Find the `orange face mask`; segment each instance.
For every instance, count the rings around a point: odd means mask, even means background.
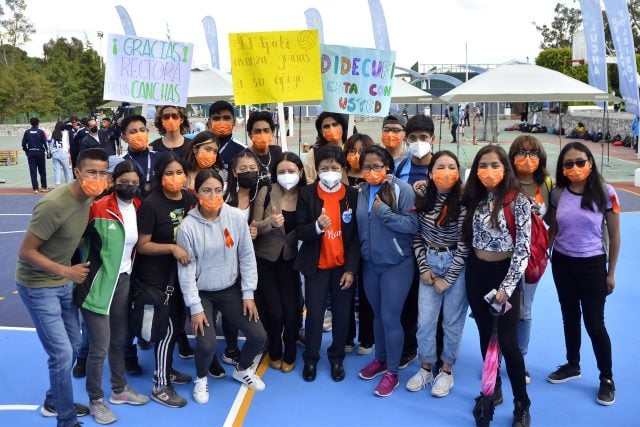
[[[108,181],[103,179],[97,178],[86,178],[84,176],[80,182],[82,191],[89,197],[94,197],[98,196],[103,193],[106,189],[108,185]]]
[[[166,175],[162,177],[162,187],[169,192],[174,193],[179,191],[185,186],[188,177],[184,174],[175,174],[171,176],[166,176]]]
[[[336,127],[331,127],[327,129],[323,129],[322,132],[323,138],[330,143],[338,144],[338,143],[342,142],[342,129],[341,125]]]
[[[173,119],[169,118],[171,119],[163,119],[162,121],[162,125],[165,131],[169,132],[167,133],[172,133],[178,131],[180,128],[180,120],[178,119]]]
[[[382,142],[385,147],[390,150],[392,150],[396,148],[401,144],[402,140],[402,138],[400,134],[395,134],[390,132],[388,133],[383,133],[382,136]]]
[[[251,140],[253,145],[257,150],[262,151],[266,149],[271,143],[273,139],[273,134],[268,134],[260,133],[262,134],[253,135],[251,136]]]
[[[524,158],[520,158],[516,157],[514,162],[516,170],[520,173],[526,175],[532,174],[538,169],[539,163],[539,159],[533,159],[529,156],[525,156]]]
[[[346,159],[352,171],[357,172],[361,171],[360,170],[360,166],[359,162],[360,158],[360,153],[355,152],[357,153],[348,153]]]
[[[452,189],[459,180],[459,173],[457,169],[450,169],[437,169],[433,171],[432,176],[433,181],[439,191],[446,192]]]
[[[205,211],[212,212],[217,212],[220,208],[223,205],[224,201],[222,197],[218,197],[214,198],[197,198],[200,205]]]
[[[138,132],[128,136],[128,140],[129,148],[134,151],[143,151],[147,149],[149,141],[148,140],[148,132]]]
[[[386,170],[383,169],[377,172],[372,170],[371,171],[363,172],[362,177],[371,185],[378,185],[385,179],[386,175]]]
[[[570,169],[563,169],[563,175],[568,178],[572,182],[581,182],[587,179],[591,172],[590,165],[586,165],[582,168],[578,168],[577,165]]]
[[[484,169],[478,169],[477,175],[483,185],[487,188],[494,188],[503,180],[504,176],[504,169],[495,169],[488,168]]]
[[[233,122],[224,120],[218,120],[220,121],[215,121],[211,127],[211,129],[215,135],[221,137],[225,137],[229,136],[232,132],[233,128]]]
[[[217,154],[212,151],[200,150],[196,153],[195,157],[197,165],[200,169],[206,169],[210,168],[215,164],[217,159]]]

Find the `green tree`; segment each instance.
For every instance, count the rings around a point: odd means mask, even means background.
[[[540,49],[559,48],[571,48],[573,33],[578,29],[582,22],[581,13],[579,9],[568,7],[561,3],[557,3],[554,9],[555,17],[551,24],[539,25],[533,21],[533,24],[540,33],[543,39],[540,45]]]
[[[0,20],[0,44],[8,43],[15,48],[31,41],[31,35],[35,33],[35,28],[31,22],[25,14],[27,5],[25,0],[5,0],[6,7],[10,12],[7,18]],[[0,16],[4,16],[4,9],[0,8]]]

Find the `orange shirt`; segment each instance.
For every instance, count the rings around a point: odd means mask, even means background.
[[[323,206],[331,220],[331,225],[324,231],[320,245],[320,252],[318,268],[325,270],[341,266],[343,266],[345,262],[343,240],[341,225],[342,223],[340,201],[346,196],[346,189],[344,185],[337,191],[332,193],[326,192],[318,184],[317,189],[319,198],[323,201]]]

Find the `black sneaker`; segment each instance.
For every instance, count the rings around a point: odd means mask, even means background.
[[[556,384],[563,383],[570,380],[577,379],[581,378],[581,373],[579,365],[578,366],[568,363],[557,367],[559,368],[547,376],[547,381]]]
[[[86,377],[86,358],[77,358],[76,363],[76,364],[73,368],[72,372],[72,376],[75,378],[82,378]]]
[[[191,383],[192,379],[192,377],[191,376],[180,372],[174,369],[171,369],[170,376],[170,380],[172,384],[187,384]]]
[[[502,404],[503,403],[502,382],[501,377],[497,375],[494,389],[493,400],[494,406],[497,406]]]
[[[529,410],[530,403],[525,404],[517,401],[514,403],[513,420],[512,427],[529,427],[531,423],[531,418]]]
[[[169,407],[174,408],[178,408],[183,407],[187,404],[187,400],[181,396],[174,390],[173,386],[163,386],[159,388],[152,390],[151,398],[157,402]]]
[[[229,352],[226,348],[225,350],[222,357],[224,363],[225,363],[236,366],[239,361],[240,357],[240,350],[237,348]]]
[[[41,408],[41,415],[45,417],[57,417],[58,415],[53,403],[45,401],[45,402]],[[83,405],[78,403],[74,403],[77,413],[77,417],[83,417],[89,414],[90,412],[89,408]]]
[[[143,350],[147,350],[152,348],[154,344],[140,338],[138,338],[137,344],[140,349]]]
[[[609,406],[615,404],[615,386],[613,380],[607,378],[601,377],[599,389],[597,397],[597,403],[602,405]]]
[[[184,333],[179,335],[177,340],[178,348],[178,354],[180,358],[185,359],[189,359],[194,358],[194,353],[189,343],[187,336]]]
[[[139,364],[138,362],[138,358],[136,357],[128,357],[130,358],[125,358],[125,370],[128,375],[130,375],[137,376],[142,374],[142,369]]]
[[[226,376],[226,373],[224,369],[219,362],[216,356],[214,354],[214,356],[208,370],[209,376],[210,376],[217,379],[222,378]]]
[[[412,362],[417,359],[417,354],[414,352],[410,352],[404,353],[403,351],[403,353],[400,360],[399,369],[404,369]]]

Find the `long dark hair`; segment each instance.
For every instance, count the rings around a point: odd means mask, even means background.
[[[342,141],[343,145],[346,141],[348,132],[348,125],[346,119],[341,113],[327,112],[326,111],[319,114],[315,122],[315,127],[317,131],[317,139],[314,148],[321,148],[330,143],[323,137],[322,130],[322,123],[325,119],[330,117],[340,124],[342,128]]]
[[[596,162],[589,148],[584,143],[577,142],[571,142],[564,146],[559,154],[556,169],[556,183],[557,187],[562,188],[568,187],[570,183],[569,179],[563,175],[563,162],[567,152],[572,149],[585,153],[592,167],[591,172],[586,181],[581,203],[581,208],[595,211],[605,212],[606,209],[607,197],[603,188],[603,180],[598,171]]]
[[[498,216],[507,195],[511,192],[515,191],[520,192],[520,187],[506,152],[502,147],[495,145],[487,145],[479,150],[475,157],[470,170],[470,174],[465,186],[462,199],[462,205],[466,207],[467,211],[463,226],[463,235],[467,243],[471,243],[473,234],[472,219],[475,211],[479,203],[487,197],[488,193],[486,187],[482,184],[477,176],[479,160],[485,155],[492,152],[496,153],[504,168],[504,178],[498,185],[494,192],[495,196],[495,202],[493,210],[491,213],[491,223],[493,227],[498,227]]]
[[[56,122],[55,127],[52,133],[52,139],[56,141],[62,141],[63,137],[63,133],[62,133],[65,129],[65,124],[63,121],[60,121]]]
[[[462,192],[462,181],[459,176],[458,181],[446,196],[440,215],[437,220],[437,225],[447,226],[452,221],[456,221],[460,212],[460,208]],[[426,213],[431,212],[435,207],[438,191],[436,186],[431,178],[427,184],[426,190],[424,195],[418,195],[416,199],[416,211]],[[429,166],[429,171],[433,173],[436,161],[441,157],[448,156],[454,160],[457,166],[459,172],[460,168],[459,161],[455,154],[448,150],[444,150],[433,154]]]
[[[167,167],[170,163],[175,162],[179,163],[183,169],[184,173],[187,174],[188,169],[182,156],[178,156],[174,151],[168,151],[170,152],[165,152],[160,155],[154,169],[154,179],[158,189],[162,189],[162,180],[164,172]]]
[[[257,155],[248,149],[245,149],[237,154],[231,162],[229,168],[229,173],[227,191],[224,197],[226,203],[231,206],[238,207],[239,202],[238,193],[239,187],[237,178],[233,172],[235,169],[240,158],[251,158],[255,161],[259,168],[260,164]],[[268,191],[271,191],[269,180],[264,180],[259,178],[256,186],[250,189],[250,195],[249,193],[250,203],[249,208],[251,214],[253,210],[253,202],[260,188],[266,185],[269,187]],[[253,217],[249,214],[249,218]]]
[[[375,143],[369,135],[360,133],[355,133],[348,138],[343,147],[343,152],[346,160],[348,154],[355,146],[358,141],[362,142],[363,147],[363,151],[368,147],[374,145]],[[346,167],[348,171],[351,165],[347,162]]]
[[[362,168],[365,159],[367,155],[372,154],[379,157],[387,168],[388,173],[394,170],[394,162],[392,157],[387,150],[378,145],[373,145],[364,149],[364,150],[360,158],[360,167]],[[397,202],[394,189],[390,183],[384,181],[377,194],[381,201],[388,205],[393,210],[397,210]]]
[[[517,152],[521,150],[525,150],[525,147],[530,147],[529,150],[534,150],[540,153],[538,168],[533,173],[533,177],[534,181],[538,186],[543,184],[548,174],[546,169],[547,157],[546,152],[544,148],[537,138],[531,135],[520,135],[514,139],[509,149],[509,153],[508,154],[512,168],[515,170],[515,157]]]
[[[199,133],[191,140],[185,144],[184,159],[189,171],[195,170],[197,166],[195,155],[193,148],[208,142],[214,142],[218,147],[218,151],[220,148],[220,143],[216,135],[209,131],[203,131]],[[213,166],[213,168],[219,171],[225,166],[223,166],[222,157],[218,154],[216,160]]]

